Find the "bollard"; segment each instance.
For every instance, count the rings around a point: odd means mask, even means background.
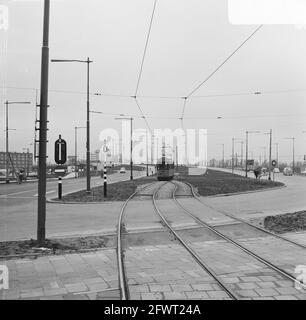
[[[62,199],[62,179],[60,176],[58,179],[58,199]]]
[[[107,197],[107,176],[106,163],[104,163],[104,197]]]

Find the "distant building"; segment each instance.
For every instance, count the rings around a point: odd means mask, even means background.
[[[12,164],[13,162],[14,169],[17,170],[22,169],[30,171],[34,170],[33,169],[33,154],[31,153],[27,153],[9,152],[10,157],[9,158],[9,170],[12,171]],[[6,152],[0,152],[0,169],[5,169],[6,167]]]
[[[68,155],[68,165],[75,165],[75,156],[74,155],[72,156],[73,155]]]

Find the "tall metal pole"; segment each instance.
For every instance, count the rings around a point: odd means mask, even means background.
[[[294,174],[295,166],[295,138],[294,137],[292,138],[293,144],[293,172]]]
[[[133,140],[132,133],[133,135],[132,123],[133,119],[132,117],[130,118],[131,124],[131,129],[130,136],[131,134],[130,149],[130,180],[133,180],[133,158],[132,154],[133,146]]]
[[[148,132],[146,129],[146,154],[147,164],[146,168],[147,172],[147,176],[149,176],[149,172],[148,161]]]
[[[269,175],[268,180],[271,180],[271,172],[272,162],[271,164],[272,160],[272,129],[270,129],[270,137],[269,152]]]
[[[77,127],[75,127],[75,178],[77,178]]]
[[[248,176],[247,169],[248,153],[248,131],[246,131],[246,158],[245,162],[246,160],[245,167],[245,177],[247,178]]]
[[[37,232],[37,238],[39,245],[43,245],[45,241],[45,232],[46,210],[46,167],[47,145],[47,119],[48,97],[48,80],[49,58],[49,22],[50,0],[44,0],[44,15],[43,38],[42,54],[41,67],[41,83],[40,98],[39,143],[39,154],[38,177],[38,209]]]
[[[234,142],[235,138],[233,136],[232,141],[232,173],[234,173]]]
[[[243,147],[244,143],[245,142],[241,141],[241,170],[243,167]]]
[[[91,174],[90,171],[90,115],[89,96],[89,70],[90,60],[88,56],[87,61],[87,127],[87,137],[86,148],[87,152],[86,153],[87,173],[87,188],[86,192],[89,193],[91,192],[90,183]]]
[[[5,102],[6,106],[6,183],[9,183],[9,164],[8,147],[8,101]]]

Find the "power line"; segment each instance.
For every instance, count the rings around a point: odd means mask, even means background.
[[[190,92],[187,96],[188,99],[194,92],[195,92],[205,83],[224,65],[225,65],[227,61],[229,61],[231,57],[235,55],[244,45],[245,44],[264,26],[262,25],[261,25],[254,30],[239,46],[220,64],[214,71]]]
[[[235,55],[235,53],[239,51],[239,49],[243,47],[245,43],[246,43],[261,29],[263,25],[261,25],[258,27],[238,46],[226,59],[215,69],[198,85],[185,97],[185,101],[186,100],[192,96],[196,91],[202,87],[202,85],[206,83],[213,75],[217,73],[218,70],[222,68],[230,59],[231,57]],[[183,119],[185,111],[186,104],[184,104],[181,117]]]
[[[148,44],[151,32],[152,25],[155,11],[157,0],[155,0],[151,16],[148,32],[147,34],[145,46],[143,54],[142,59],[141,65],[139,73],[136,87],[134,96],[136,97],[137,95],[140,82],[143,69],[144,62],[146,54]]]

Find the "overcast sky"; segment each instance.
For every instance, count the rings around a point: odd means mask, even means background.
[[[268,146],[268,136],[263,134],[272,128],[274,142],[278,142],[280,160],[287,161],[292,157],[292,142],[283,138],[296,136],[296,160],[301,160],[306,151],[306,134],[301,134],[306,128],[306,29],[292,25],[265,25],[206,83],[186,102],[184,128],[208,128],[208,157],[221,159],[222,148],[219,144],[225,143],[225,155],[230,158],[232,137],[245,139],[245,130],[259,130],[263,133],[251,135],[249,149],[257,159],[264,150],[260,147]],[[134,95],[154,0],[51,0],[50,31],[50,58],[75,59],[92,58],[90,81],[92,92],[129,96]],[[187,95],[203,80],[256,29],[258,25],[230,25],[227,12],[227,0],[158,0],[138,93],[141,96],[159,96],[182,97]],[[21,88],[40,88],[43,1],[17,1],[1,0],[0,4],[9,6],[9,27],[7,31],[0,30],[1,53],[0,57],[1,101],[10,100],[32,101],[32,105],[10,105],[10,128],[17,128],[10,132],[10,151],[21,151],[32,142],[34,133],[35,106],[35,91]],[[70,155],[74,149],[74,126],[85,126],[86,108],[86,95],[49,91],[49,159],[53,162],[53,144],[59,133],[67,140]],[[147,98],[138,99],[151,128],[180,128],[183,99]],[[49,76],[49,90],[86,92],[86,64],[60,64],[50,63]],[[139,115],[139,111],[133,99],[124,97],[91,96],[91,109],[108,113],[121,113]],[[99,132],[106,128],[120,128],[120,123],[113,117],[91,114],[91,150],[100,149]],[[85,130],[79,130],[79,155],[85,157]],[[261,91],[261,95],[237,95],[200,98],[196,96],[250,93]],[[143,119],[135,119],[135,128],[146,128]],[[4,131],[4,107],[1,107],[1,130]],[[3,133],[0,140],[1,151],[6,147]],[[236,144],[236,150],[240,155],[240,145]],[[159,117],[167,119],[153,119],[149,117]]]

